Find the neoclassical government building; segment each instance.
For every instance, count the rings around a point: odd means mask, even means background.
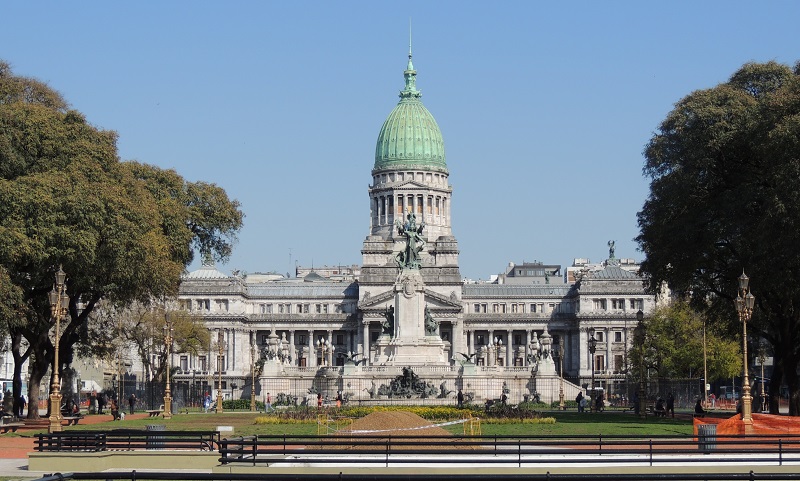
[[[505,389],[513,402],[538,394],[543,401],[557,400],[559,386],[571,400],[579,388],[593,382],[612,396],[621,393],[638,310],[647,314],[655,307],[655,297],[645,294],[635,261],[615,257],[613,242],[609,242],[609,258],[595,265],[581,258],[562,272],[561,266],[532,263],[511,264],[491,282],[474,283],[463,280],[459,267],[458,227],[451,224],[453,197],[442,134],[432,114],[423,106],[410,51],[399,101],[384,122],[377,139],[369,196],[370,223],[362,246],[362,265],[316,269],[298,269],[294,278],[271,274],[224,274],[209,261],[184,277],[179,293],[180,306],[203,318],[215,343],[199,355],[176,354],[173,361],[179,369],[175,382],[199,383],[221,376],[224,395],[248,398],[255,366],[257,396],[285,394],[302,399],[316,392],[332,398],[340,392],[351,399],[376,401],[391,398],[386,389],[404,367],[410,367],[423,381],[436,388],[423,397],[449,402],[459,388],[477,401],[496,397]],[[593,356],[589,351],[590,336],[596,340]],[[222,339],[222,350],[216,348],[216,339]],[[559,374],[568,380],[561,385]]]

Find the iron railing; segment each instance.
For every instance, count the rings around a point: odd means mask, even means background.
[[[36,451],[43,452],[88,451],[119,451],[149,449],[186,450],[213,451],[220,446],[220,433],[216,431],[167,431],[114,430],[105,432],[93,431],[66,431],[54,433],[42,433],[36,435],[35,446]]]
[[[221,464],[276,465],[298,463],[305,465],[316,463],[351,465],[395,465],[410,464],[462,466],[470,464],[499,465],[522,467],[539,465],[544,462],[558,464],[590,462],[595,463],[676,464],[700,461],[707,463],[756,463],[782,465],[786,462],[800,462],[800,436],[784,435],[766,435],[752,436],[715,434],[696,436],[656,436],[638,437],[617,435],[595,436],[467,436],[463,437],[412,435],[373,436],[353,435],[323,436],[256,436],[225,439],[220,442]]]

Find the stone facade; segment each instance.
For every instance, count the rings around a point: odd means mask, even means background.
[[[360,401],[377,401],[386,395],[385,386],[407,366],[433,387],[426,402],[450,402],[459,388],[477,400],[496,398],[506,390],[512,402],[539,395],[543,401],[554,401],[559,390],[570,400],[594,373],[595,384],[611,389],[623,380],[637,311],[651,312],[655,298],[645,294],[634,262],[616,260],[611,242],[609,259],[601,264],[577,263],[562,276],[560,266],[535,263],[512,264],[492,283],[465,283],[459,269],[459,247],[450,221],[452,193],[441,134],[431,114],[422,106],[410,54],[401,99],[380,131],[369,191],[370,228],[362,246],[362,265],[339,269],[327,268],[322,273],[300,268],[301,276],[289,279],[272,274],[226,275],[209,263],[184,277],[178,301],[181,307],[203,318],[209,329],[223,335],[222,375],[227,393],[248,397],[247,387],[256,360],[264,361],[255,392],[281,393],[302,399],[318,392],[330,397],[340,393]],[[179,366],[176,382],[200,382],[214,373],[219,352],[210,348],[197,356],[175,355],[174,365]],[[594,336],[598,343],[593,359],[588,353],[588,336]],[[407,229],[409,221],[421,234],[412,240]],[[572,382],[561,383],[560,370]]]

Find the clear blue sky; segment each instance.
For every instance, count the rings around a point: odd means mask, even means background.
[[[98,127],[118,131],[120,157],[176,169],[185,179],[215,182],[241,203],[246,219],[230,262],[222,270],[287,272],[295,265],[360,264],[360,249],[369,227],[368,188],[378,130],[397,101],[408,47],[408,21],[412,17],[414,58],[424,102],[443,130],[453,195],[453,231],[460,244],[462,275],[477,279],[502,271],[507,262],[539,261],[569,265],[576,256],[598,261],[607,258],[607,240],[615,239],[617,257],[643,258],[633,239],[638,233],[636,216],[649,191],[642,173],[642,149],[674,103],[690,92],[722,83],[744,62],[774,60],[793,65],[800,57],[797,26],[800,2],[683,1],[647,2],[287,1],[212,2],[200,1],[75,2],[7,1],[0,4],[0,58],[10,62],[15,73],[45,80]]]

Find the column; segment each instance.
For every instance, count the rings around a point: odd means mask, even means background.
[[[467,353],[469,355],[474,354],[475,350],[474,348],[473,333],[471,330],[466,330]]]
[[[495,349],[494,340],[493,330],[488,330],[488,341],[490,348],[488,351],[487,362],[487,367],[494,366],[496,363],[497,354]]]
[[[526,367],[530,365],[529,357],[531,353],[530,349],[531,339],[531,330],[527,329],[525,330],[526,336],[526,338],[525,343],[526,341],[525,350],[525,359],[524,363]]]
[[[314,339],[314,332],[311,328],[308,332],[308,349],[309,349],[307,366],[312,367],[317,367],[317,354]]]
[[[612,333],[610,327],[604,327],[604,337],[606,341],[606,350],[605,363],[604,367],[606,372],[610,371],[613,365],[612,360],[612,340],[610,334]]]
[[[299,365],[297,358],[295,346],[295,329],[291,329],[289,332],[289,353],[291,360],[291,365]]]
[[[512,354],[513,348],[513,330],[508,330],[507,332],[506,357],[506,366],[513,366],[512,360],[513,352]]]
[[[333,365],[332,359],[333,361],[333,356],[334,346],[332,334],[333,331],[329,329],[327,332],[327,339],[329,344],[329,348],[327,352],[326,361],[328,368]]]
[[[363,365],[367,366],[371,364],[371,359],[369,359],[370,353],[369,325],[369,320],[365,319],[361,322],[363,322],[363,329],[362,354],[366,361]]]

